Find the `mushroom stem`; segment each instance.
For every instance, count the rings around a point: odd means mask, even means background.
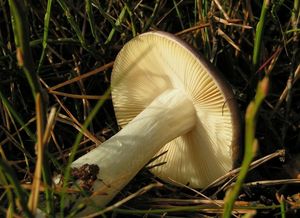
[[[149,106],[130,122],[119,132],[108,140],[103,143],[93,150],[73,162],[71,166],[77,168],[85,164],[96,164],[100,169],[96,180],[93,185],[94,195],[90,198],[89,206],[103,207],[135,176],[166,143],[190,131],[196,123],[196,116],[194,107],[192,102],[182,90],[176,89],[172,89],[166,91],[153,100]],[[89,211],[86,208],[85,212]]]

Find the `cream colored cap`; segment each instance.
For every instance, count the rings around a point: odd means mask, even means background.
[[[135,37],[125,45],[116,58],[112,75],[112,96],[116,117],[120,126],[123,127],[149,105],[155,98],[168,89],[179,89],[186,93],[193,102],[197,113],[197,121],[194,129],[188,133],[177,138],[167,144],[156,155],[166,152],[149,165],[163,164],[150,169],[153,173],[164,180],[171,182],[172,180],[198,188],[204,187],[230,170],[237,157],[239,146],[240,127],[238,111],[232,92],[225,80],[210,63],[200,56],[185,43],[171,34],[163,32],[148,32]]]

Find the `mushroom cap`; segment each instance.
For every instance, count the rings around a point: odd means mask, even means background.
[[[225,174],[230,170],[237,159],[239,152],[240,122],[238,109],[231,89],[217,69],[180,39],[169,33],[155,31],[142,34],[129,41],[119,53],[115,61],[112,76],[112,96],[116,117],[119,125],[123,127],[148,106],[155,98],[168,89],[179,89],[186,93],[194,104],[197,116],[197,120],[194,129],[166,144],[157,154],[158,158],[149,164],[156,167],[152,167],[151,172],[163,180],[170,182],[175,181],[196,188],[203,188],[219,177]]]

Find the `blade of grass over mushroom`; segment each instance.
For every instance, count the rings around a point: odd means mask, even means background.
[[[33,218],[33,217],[27,205],[27,194],[25,190],[21,187],[20,183],[15,174],[14,170],[10,167],[8,163],[6,163],[1,157],[0,160],[0,169],[11,185],[14,187],[13,190],[16,196],[14,204],[19,204],[22,210],[22,212],[24,216],[29,218]]]
[[[71,169],[71,165],[75,157],[78,147],[83,136],[82,132],[84,132],[88,127],[90,123],[95,116],[98,111],[109,97],[110,95],[110,89],[108,89],[103,96],[103,99],[99,100],[86,119],[83,125],[82,124],[82,129],[77,135],[74,143],[72,147],[68,161],[68,163],[64,171],[64,180],[63,187],[60,194],[61,198],[60,203],[60,210],[61,216],[63,216],[63,212],[65,208],[65,204],[66,192],[69,179],[70,181]]]
[[[223,216],[225,218],[230,218],[232,212],[234,203],[238,195],[243,184],[249,169],[251,163],[255,155],[258,146],[258,142],[256,138],[255,139],[256,121],[258,112],[261,105],[268,92],[269,80],[268,76],[265,76],[263,80],[259,82],[257,88],[257,92],[255,96],[253,101],[251,101],[247,108],[245,118],[245,147],[244,156],[239,174],[236,183],[232,189],[233,190],[229,190],[225,197],[225,204]]]
[[[83,125],[82,124],[82,129],[77,135],[74,143],[71,150],[67,165],[64,171],[64,181],[62,189],[60,194],[61,198],[60,203],[60,210],[61,216],[63,216],[63,212],[65,208],[65,204],[66,192],[69,179],[70,181],[71,171],[71,165],[75,158],[76,153],[78,149],[80,142],[83,136],[82,132],[84,132],[88,127],[90,123],[95,116],[98,111],[109,97],[111,92],[111,87],[109,87],[106,91],[103,96],[103,99],[99,100],[86,119]],[[146,49],[139,58],[136,61],[136,63],[142,59],[151,49],[151,48]],[[125,71],[129,72],[133,66],[129,66],[129,68]],[[118,83],[119,81],[115,82]],[[122,80],[122,78],[119,79]]]
[[[42,45],[42,51],[38,66],[37,71],[38,72],[39,72],[44,60],[46,48],[47,48],[49,27],[50,19],[51,16],[52,0],[48,0],[47,3],[47,7],[46,12],[44,18],[44,29]]]
[[[104,44],[106,44],[110,43],[116,31],[116,28],[120,26],[123,21],[123,18],[124,20],[126,14],[127,8],[128,7],[124,6],[117,19],[114,26],[113,27],[109,34],[109,35],[106,40]]]

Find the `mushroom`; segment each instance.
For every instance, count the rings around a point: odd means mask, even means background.
[[[89,209],[84,210],[85,214],[94,206],[103,207],[155,156],[160,156],[149,164],[152,165],[151,172],[166,182],[176,181],[194,188],[202,188],[229,171],[237,159],[239,152],[239,141],[240,131],[239,114],[233,94],[227,83],[212,65],[194,51],[183,41],[168,33],[162,32],[148,32],[135,37],[124,46],[117,56],[114,65],[111,78],[112,90],[112,99],[117,120],[122,130],[90,152],[84,155],[72,163],[72,167],[79,168],[85,164],[95,165],[99,166],[99,173],[93,185],[94,196],[90,197]]]

